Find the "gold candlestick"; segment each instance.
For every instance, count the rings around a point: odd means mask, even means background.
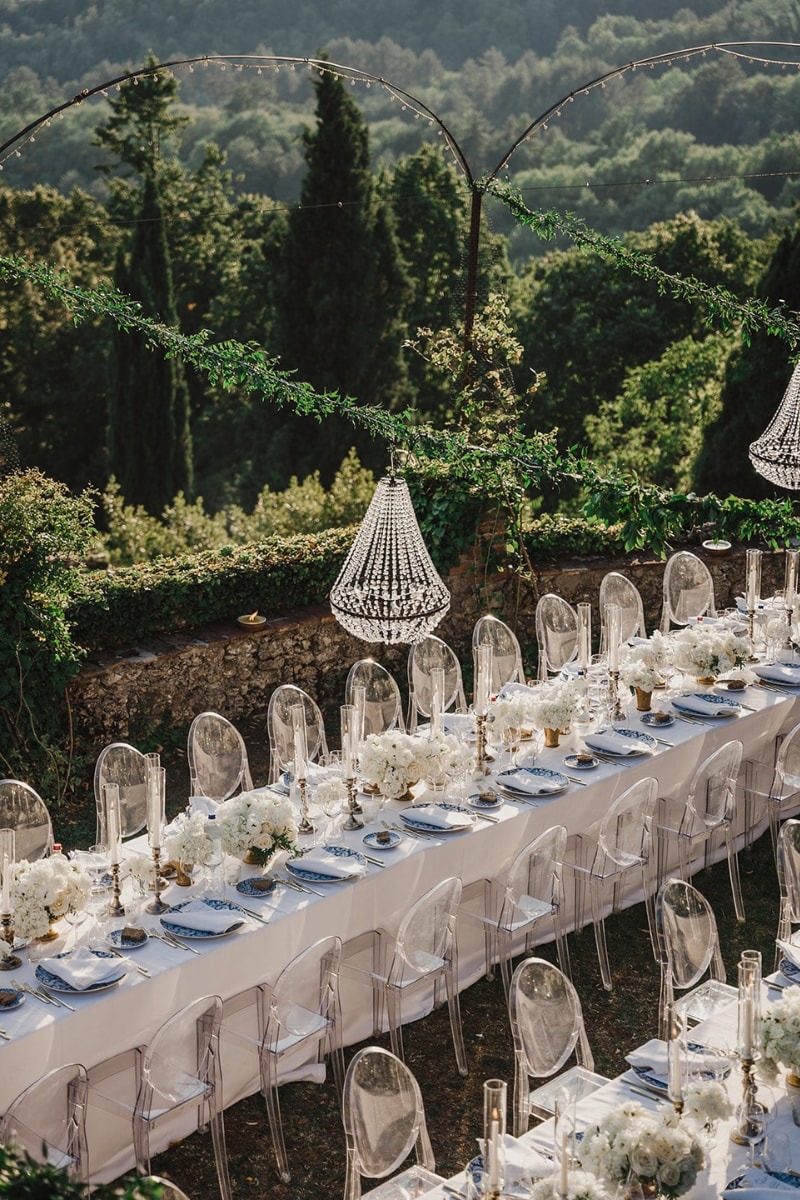
[[[120,900],[120,867],[118,862],[111,863],[112,885],[112,898],[109,904],[109,914],[113,917],[124,916],[126,911]]]
[[[359,806],[357,806],[357,797],[356,780],[354,776],[345,780],[348,798],[348,815],[342,827],[347,830],[354,830],[363,828],[364,823],[357,814],[359,810]]]
[[[475,715],[476,727],[476,763],[475,776],[484,776],[490,774],[490,769],[487,764],[488,760],[486,749],[486,725],[487,719],[486,714],[480,713]]]
[[[613,707],[612,710],[612,717],[613,721],[622,721],[625,717],[625,712],[621,702],[619,685],[620,673],[618,669],[610,671]]]
[[[298,828],[298,833],[302,835],[315,833],[315,827],[310,819],[308,811],[308,784],[306,778],[299,778],[298,784],[300,795],[300,801],[301,819]]]
[[[754,1078],[753,1069],[755,1060],[751,1058],[742,1058],[741,1062],[743,1077],[743,1098],[740,1110],[740,1120],[738,1126],[735,1126],[730,1135],[730,1140],[738,1145],[747,1146],[751,1145],[753,1134],[759,1131],[751,1120],[751,1115],[759,1103],[756,1099],[757,1089]]]
[[[154,881],[155,891],[154,899],[147,905],[146,911],[152,914],[161,914],[168,910],[169,906],[161,900],[161,892],[164,884],[164,880],[161,876],[161,851],[160,847],[152,847],[152,853],[155,877]]]
[[[0,931],[0,938],[7,943],[10,952],[0,957],[0,970],[16,970],[22,965],[22,961],[18,956],[13,953],[14,939],[14,931],[10,913],[4,913],[0,919],[1,928]]]

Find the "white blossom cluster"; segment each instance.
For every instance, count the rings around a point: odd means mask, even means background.
[[[671,642],[658,631],[654,631],[650,638],[643,642],[631,646],[625,645],[621,646],[620,662],[620,679],[629,687],[638,687],[643,691],[650,692],[662,681],[661,670],[671,664],[673,652]]]
[[[535,703],[537,692],[532,688],[526,691],[520,690],[505,696],[499,696],[490,703],[489,714],[492,719],[492,729],[501,741],[506,734],[513,730],[517,731],[535,726]]]
[[[91,893],[91,879],[87,873],[60,853],[32,862],[22,860],[14,865],[10,891],[15,934],[25,940],[45,936],[52,922],[63,916],[69,911],[81,911],[88,903]]]
[[[547,728],[566,731],[576,711],[579,695],[575,681],[555,679],[540,685],[535,689],[531,710],[535,725],[540,729]]]
[[[420,777],[430,782],[442,781],[463,775],[473,767],[473,755],[469,745],[454,735],[442,734],[437,736],[413,738]]]
[[[216,810],[215,822],[223,851],[231,856],[242,858],[251,847],[266,854],[280,850],[296,851],[297,823],[293,807],[289,798],[270,791],[246,791],[221,803]]]
[[[794,1073],[800,1072],[800,989],[792,988],[786,990],[781,999],[770,1005],[761,1015],[759,1024],[760,1040],[763,1056],[762,1069],[766,1066],[771,1073],[775,1072],[778,1062]]]
[[[347,787],[343,778],[336,774],[330,774],[319,780],[314,786],[314,797],[324,812],[326,804],[344,803],[347,798]]]
[[[213,857],[213,843],[209,835],[207,814],[196,810],[190,814],[182,813],[174,819],[164,841],[164,849],[169,859],[174,862],[187,864],[208,865]]]
[[[584,1171],[574,1170],[568,1172],[567,1181],[567,1200],[608,1200],[609,1194],[594,1174]],[[533,1186],[531,1192],[531,1200],[560,1200],[562,1194],[560,1190],[560,1180],[557,1176],[553,1175],[537,1181]]]
[[[397,729],[380,734],[370,734],[363,741],[360,752],[360,767],[362,776],[367,783],[378,786],[384,796],[390,799],[397,799],[422,777],[420,769],[416,743],[418,739]]]
[[[582,1167],[610,1181],[625,1182],[631,1173],[643,1180],[655,1180],[660,1194],[671,1199],[682,1195],[694,1185],[698,1171],[704,1164],[703,1148],[690,1126],[672,1109],[665,1106],[657,1113],[649,1113],[637,1102],[625,1102],[585,1133],[579,1150]]]
[[[733,1107],[725,1087],[715,1080],[705,1079],[695,1079],[688,1084],[684,1097],[684,1118],[695,1123],[699,1127],[711,1127],[716,1121],[727,1119],[732,1115]]]
[[[693,674],[697,677],[722,675],[744,665],[751,651],[751,644],[747,638],[738,636],[730,630],[718,626],[689,625],[673,635],[674,663],[679,670]]]

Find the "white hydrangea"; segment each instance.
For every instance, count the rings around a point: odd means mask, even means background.
[[[499,697],[491,701],[489,711],[494,731],[502,740],[508,731],[517,731],[535,725],[535,706],[536,690],[532,689],[515,691],[509,695]]]
[[[91,893],[91,880],[87,873],[59,852],[48,857],[32,862],[22,860],[14,865],[11,883],[10,896],[15,934],[25,940],[45,936],[52,922],[63,916],[69,911],[81,911],[88,903]]]
[[[699,1127],[710,1127],[717,1121],[729,1118],[734,1110],[724,1085],[714,1080],[697,1079],[689,1083],[684,1098],[684,1113],[687,1119],[694,1121]]]
[[[437,736],[413,738],[415,758],[418,765],[419,777],[432,782],[444,781],[464,774],[473,767],[473,756],[469,746],[454,735],[441,734]]]
[[[215,821],[223,852],[241,858],[252,848],[265,854],[281,850],[296,851],[297,823],[294,809],[289,798],[268,790],[244,792],[221,803],[216,810]]]
[[[730,629],[718,626],[711,627],[695,624],[686,627],[673,635],[674,663],[679,670],[693,674],[697,677],[710,676],[718,677],[744,665],[752,651],[749,639],[734,634]]]
[[[655,631],[648,640],[631,646],[625,645],[621,647],[620,664],[620,678],[629,687],[637,687],[644,691],[652,691],[661,681],[661,671],[672,663],[672,644],[659,631]]]
[[[534,722],[537,728],[542,729],[549,728],[563,731],[567,730],[577,708],[579,697],[579,693],[575,682],[555,679],[537,686],[533,691],[534,695],[531,710]]]
[[[315,784],[314,791],[315,800],[324,810],[327,803],[333,804],[338,803],[342,804],[347,798],[347,787],[341,775],[331,774],[322,778]]]
[[[169,859],[177,863],[207,865],[211,861],[213,854],[213,843],[209,835],[207,814],[198,811],[190,814],[180,814],[173,822],[164,842],[164,849]]]
[[[379,787],[383,795],[390,799],[398,799],[421,778],[419,759],[415,738],[398,730],[394,730],[381,734],[370,734],[362,742],[360,754],[360,767],[363,778],[368,783]]]
[[[774,1071],[778,1063],[795,1073],[800,1071],[800,989],[788,989],[779,1000],[767,1007],[759,1019],[760,1042],[765,1063]]]
[[[604,1117],[598,1125],[586,1131],[580,1146],[581,1166],[611,1182],[624,1182],[632,1173],[645,1180],[655,1180],[660,1193],[673,1199],[690,1190],[704,1161],[703,1149],[690,1122],[681,1118],[673,1109],[662,1109],[656,1113],[647,1112],[636,1101],[622,1104],[613,1112]]]
[[[608,1200],[609,1193],[595,1176],[585,1171],[574,1170],[568,1172],[567,1183],[568,1187],[567,1194],[568,1200]],[[562,1195],[560,1189],[560,1179],[554,1175],[538,1181],[533,1186],[531,1193],[531,1200],[559,1200]]]

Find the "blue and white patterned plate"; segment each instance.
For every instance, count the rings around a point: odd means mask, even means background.
[[[606,749],[602,747],[595,747],[592,742],[593,734],[586,735],[584,741],[590,749],[596,749],[603,754],[623,758],[631,757],[631,753],[638,754],[643,754],[656,749],[657,745],[655,738],[643,731],[621,727],[615,727],[610,731],[606,729],[597,733],[607,733],[611,732],[615,735],[628,740],[632,743],[638,743],[631,752],[625,754],[617,753],[612,749]]]
[[[593,756],[589,756],[589,760],[582,761],[577,753],[570,753],[565,755],[563,760],[565,765],[574,770],[594,770],[599,764],[599,760]]]
[[[685,697],[675,697],[672,701],[673,707],[680,712],[695,716],[711,716],[728,717],[737,714],[741,709],[739,702],[729,695],[724,696],[711,693],[695,693]],[[692,699],[703,702],[716,709],[717,713],[705,711],[701,712],[686,701]]]
[[[483,794],[479,793],[471,794],[468,798],[468,804],[478,811],[482,810],[489,811],[496,810],[502,806],[502,798],[494,792],[488,792]]]
[[[362,842],[371,849],[382,851],[388,851],[397,847],[401,840],[401,836],[397,831],[391,830],[384,830],[383,833],[387,835],[384,840],[379,840],[379,831],[371,831],[362,837]]]
[[[85,988],[77,988],[45,968],[41,963],[37,965],[35,972],[36,979],[49,990],[78,996],[91,994],[108,989],[117,985],[127,974],[124,964],[120,962],[119,973],[111,977],[90,985]],[[116,955],[110,952],[97,949],[92,949],[91,953],[100,958],[109,959],[116,959]],[[68,956],[73,952],[65,951],[54,956],[57,960]]]
[[[506,793],[515,795],[521,798],[533,798],[542,799],[568,789],[570,781],[567,776],[560,772],[546,768],[532,767],[517,767],[499,773],[497,777],[498,785],[502,787]],[[539,792],[533,788],[527,789],[515,783],[515,779],[519,777],[546,780],[555,785],[555,788],[546,788]]]
[[[215,910],[229,910],[231,914],[231,923],[229,927],[221,931],[193,929],[182,925],[177,925],[169,921],[169,912],[160,918],[162,925],[166,931],[178,937],[204,940],[225,936],[233,932],[244,924],[244,915],[240,907],[235,903],[220,899],[212,898],[204,898],[202,903]],[[171,907],[171,911],[180,912],[195,901],[187,900]]]
[[[632,1066],[632,1070],[640,1080],[650,1088],[667,1093],[668,1083],[661,1075],[653,1073],[650,1067]],[[730,1063],[718,1077],[712,1070],[705,1070],[694,1073],[694,1077],[706,1080],[713,1080],[719,1078],[727,1078],[731,1072]],[[707,1050],[703,1045],[688,1041],[687,1048],[691,1053],[700,1054]]]
[[[17,1008],[22,1004],[25,998],[24,993],[19,989],[8,987],[0,987],[0,1013]]]
[[[402,820],[412,829],[416,829],[426,833],[440,834],[457,833],[472,828],[474,820],[473,812],[462,806],[446,802],[442,802],[433,806],[447,811],[464,814],[466,819],[457,825],[441,826],[433,824],[414,814],[414,805],[400,814]]]
[[[787,1187],[800,1188],[800,1177],[796,1174],[790,1174],[786,1172],[772,1171],[764,1171],[765,1175],[779,1182]],[[725,1191],[736,1190],[753,1190],[753,1186],[749,1181],[745,1182],[746,1172],[726,1184]],[[775,1189],[767,1183],[764,1188],[758,1187],[759,1195],[765,1188],[776,1192],[783,1189]]]
[[[303,868],[301,859],[289,860],[286,864],[287,871],[302,882],[331,884],[347,882],[358,875],[351,875],[335,876],[317,871],[311,868]],[[349,859],[353,865],[363,865],[367,862],[361,853],[344,846],[333,845],[327,845],[322,848],[333,856],[344,859]]]
[[[123,937],[124,929],[114,929],[109,932],[107,939],[110,945],[120,950],[127,951],[136,950],[146,945],[149,939],[149,935],[146,930],[142,930],[145,934],[144,940],[136,941]]]
[[[642,714],[640,718],[641,723],[651,728],[666,728],[673,724],[675,719],[671,714],[655,712],[650,711]]]
[[[784,957],[780,963],[780,971],[791,984],[800,984],[800,967],[796,966],[792,961]]]
[[[271,894],[274,890],[276,886],[276,879],[263,876],[253,876],[239,880],[235,886],[237,892],[248,897],[255,898],[263,898]]]

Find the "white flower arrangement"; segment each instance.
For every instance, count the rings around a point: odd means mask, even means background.
[[[52,922],[63,916],[69,911],[77,912],[86,907],[91,894],[91,878],[79,865],[70,861],[60,853],[32,862],[22,860],[15,864],[11,881],[10,896],[15,934],[26,940],[41,937],[47,934]]]
[[[716,1121],[728,1119],[733,1114],[733,1106],[725,1088],[719,1081],[707,1079],[697,1079],[690,1082],[685,1090],[683,1118],[693,1123],[699,1128],[710,1129]]]
[[[442,734],[437,736],[413,738],[415,758],[418,765],[419,777],[433,783],[442,782],[465,774],[473,767],[473,755],[468,745],[453,735]]]
[[[190,814],[181,814],[175,818],[164,840],[164,848],[168,858],[176,863],[208,865],[213,857],[213,843],[208,831],[208,818],[205,813],[197,811]]]
[[[658,1112],[648,1112],[637,1102],[625,1102],[584,1133],[579,1152],[582,1167],[611,1182],[624,1183],[632,1173],[644,1181],[655,1181],[659,1193],[672,1199],[690,1190],[695,1182],[698,1170],[704,1165],[704,1154],[702,1146],[690,1123],[685,1121],[671,1108],[662,1107]]]
[[[340,775],[332,774],[321,778],[314,788],[314,797],[317,803],[324,809],[326,804],[330,802],[332,805],[337,803],[342,804],[347,800],[348,792],[344,779]]]
[[[595,1175],[585,1171],[577,1170],[570,1170],[567,1177],[567,1200],[608,1200],[609,1193],[602,1185]],[[533,1186],[531,1192],[531,1200],[560,1200],[562,1193],[560,1189],[560,1179],[554,1175],[537,1181]]]
[[[296,852],[297,824],[293,807],[289,798],[268,790],[243,792],[221,803],[216,811],[215,822],[223,851],[232,856],[241,858],[250,851],[254,851],[265,860],[279,849],[292,853]]]
[[[760,1043],[763,1055],[761,1070],[769,1075],[775,1076],[779,1063],[794,1074],[800,1072],[800,989],[792,988],[786,990],[782,997],[762,1012],[759,1023]]]
[[[691,673],[697,677],[710,676],[717,677],[744,666],[751,652],[751,644],[747,638],[738,636],[730,630],[717,626],[688,625],[673,636],[674,663],[679,670]]]
[[[579,695],[576,683],[572,681],[565,681],[555,679],[540,685],[535,689],[531,707],[531,711],[535,725],[540,729],[548,728],[563,731],[567,730],[578,706]]]
[[[398,730],[393,730],[382,734],[370,734],[363,741],[360,752],[360,767],[362,776],[367,783],[379,787],[382,794],[389,799],[396,799],[404,795],[407,790],[421,778],[419,759],[415,738]]]
[[[499,697],[491,701],[489,710],[493,731],[501,740],[512,731],[517,731],[535,724],[534,704],[536,693],[534,689],[516,691],[507,696]]]
[[[659,631],[655,631],[647,641],[632,646],[624,645],[621,649],[620,676],[623,683],[629,687],[636,687],[645,692],[651,692],[662,679],[661,670],[670,665],[672,658],[672,648],[669,642]]]

